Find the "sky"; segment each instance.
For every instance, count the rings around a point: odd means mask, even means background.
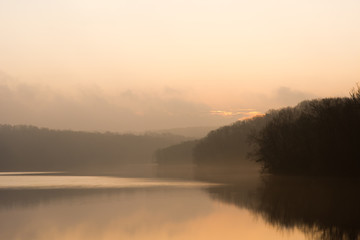
[[[360,1],[356,0],[185,0],[53,0],[0,0],[0,124],[29,124],[48,128],[99,131],[135,131],[198,126],[220,126],[263,113],[270,109],[294,105],[304,99],[347,95],[360,79]]]

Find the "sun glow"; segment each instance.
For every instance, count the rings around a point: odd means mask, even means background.
[[[233,111],[227,110],[229,111],[221,110],[214,110],[210,111],[210,114],[219,116],[228,117],[238,117],[238,120],[243,120],[252,118],[258,116],[263,116],[264,114],[254,109],[239,109],[241,110]]]
[[[266,114],[256,111],[251,111],[253,112],[249,112],[245,114],[246,115],[238,119],[239,120],[243,120],[250,119],[256,117],[264,116]]]

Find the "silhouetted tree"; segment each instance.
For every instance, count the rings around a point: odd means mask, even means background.
[[[262,163],[264,171],[276,174],[317,175],[338,175],[347,176],[360,174],[360,143],[359,139],[360,133],[360,93],[359,89],[351,94],[352,98],[328,98],[303,102],[292,108],[285,108],[275,112],[267,113],[272,115],[271,119],[259,133],[255,139],[255,141],[258,146],[256,155],[258,162]]]

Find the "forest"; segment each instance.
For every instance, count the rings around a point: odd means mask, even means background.
[[[192,153],[194,148],[197,144],[199,140],[189,140],[191,141],[187,141],[174,145],[162,149],[158,149],[155,153],[155,158],[158,164],[166,165],[171,164],[192,164],[193,162],[193,158]],[[168,160],[171,159],[171,161]]]
[[[5,125],[0,125],[0,171],[51,171],[80,170],[96,170],[121,168],[122,164],[144,164],[153,162],[153,154],[156,149],[163,148],[189,139],[184,137],[170,134],[150,134],[140,135],[126,134],[66,131],[62,130],[53,130],[31,126],[15,125],[17,126]]]
[[[257,130],[263,128],[270,116],[265,117],[257,117],[242,121],[238,121],[228,126],[224,126],[212,131],[210,131],[206,137],[196,140],[180,143],[157,151],[155,155],[157,162],[164,165],[174,164],[191,163],[201,166],[208,165],[220,165],[247,164],[249,163],[248,158],[251,154],[251,152],[255,150],[249,136],[253,136],[256,134]]]
[[[276,110],[270,110],[263,116],[236,122],[209,132],[207,136],[200,139],[194,140],[187,137],[169,134],[146,134],[140,135],[109,133],[84,132],[53,130],[31,126],[22,126],[0,125],[0,171],[35,171],[52,170],[60,171],[94,169],[114,169],[119,168],[124,164],[149,164],[155,161],[160,165],[182,165],[209,166],[217,168],[240,166],[245,167],[256,163],[261,166],[263,172],[280,175],[339,176],[359,176],[360,170],[360,87],[351,92],[349,97],[316,99],[303,101],[294,107],[288,107]]]
[[[169,147],[160,151],[162,155],[157,155],[158,162],[162,164],[167,161],[171,163],[174,156],[186,156],[188,162],[189,156],[194,164],[198,166],[213,165],[224,166],[245,165],[252,161],[260,164],[263,172],[268,173],[282,175],[336,176],[360,176],[360,143],[359,139],[360,133],[360,87],[351,92],[349,97],[339,98],[326,98],[303,101],[294,107],[288,107],[276,110],[270,110],[263,116],[236,122],[231,125],[222,127],[212,131],[205,137],[191,144],[185,144]],[[179,158],[175,161],[179,163]]]
[[[358,137],[360,133],[360,98],[356,97],[349,98],[329,98],[309,101],[305,101],[293,108],[285,108],[272,113],[272,119],[258,134],[254,140],[257,145],[256,160],[262,164],[264,171],[276,174],[307,175],[351,176],[355,175],[359,175],[360,165],[360,142]]]

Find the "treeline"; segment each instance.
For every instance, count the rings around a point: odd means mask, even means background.
[[[157,163],[164,165],[175,164],[181,165],[192,164],[193,162],[193,150],[196,145],[197,145],[198,141],[199,140],[190,140],[192,141],[187,141],[174,145],[162,149],[158,149],[155,153],[155,157],[157,161]]]
[[[190,145],[186,144],[171,147],[162,151],[157,157],[159,163],[172,162],[172,158],[179,156],[191,156],[194,164],[198,165],[212,165],[231,166],[235,164],[241,165],[250,163],[249,157],[262,165],[263,171],[274,174],[297,175],[360,176],[360,88],[351,92],[351,96],[346,98],[329,98],[303,101],[294,107],[289,107],[278,110],[270,110],[264,116],[237,122],[210,132],[206,137]],[[176,162],[180,161],[179,157]]]
[[[265,171],[276,174],[307,175],[351,176],[360,175],[360,142],[359,138],[360,134],[360,96],[353,95],[351,98],[330,98],[318,100],[305,101],[293,108],[286,108],[272,113],[272,119],[259,133],[255,140],[258,147],[256,154],[256,160],[261,163]]]
[[[183,141],[187,139],[185,137],[167,134],[138,135],[126,134],[104,133],[97,133],[53,130],[28,126],[22,126],[0,125],[0,171],[38,171],[84,170],[93,170],[110,169],[114,170],[124,164],[130,164],[149,163],[153,161],[153,154],[157,149],[166,147]]]
[[[251,140],[255,136],[258,131],[264,127],[271,116],[267,115],[263,117],[254,117],[254,118],[236,122],[231,125],[222,127],[212,131],[205,137],[201,139],[182,143],[162,149],[158,150],[155,155],[157,162],[162,165],[189,163],[204,167],[205,166],[215,166],[222,167],[238,165],[254,165],[254,161],[249,161],[249,158],[255,149],[254,144]]]
[[[204,138],[200,140],[193,150],[193,154],[194,160],[197,165],[216,165],[220,164],[221,165],[243,163],[248,163],[248,158],[253,150],[253,145],[249,137],[255,135],[258,130],[264,127],[264,126],[269,119],[269,115],[265,117],[254,117],[254,118],[236,122],[229,126],[225,126],[211,132]]]

